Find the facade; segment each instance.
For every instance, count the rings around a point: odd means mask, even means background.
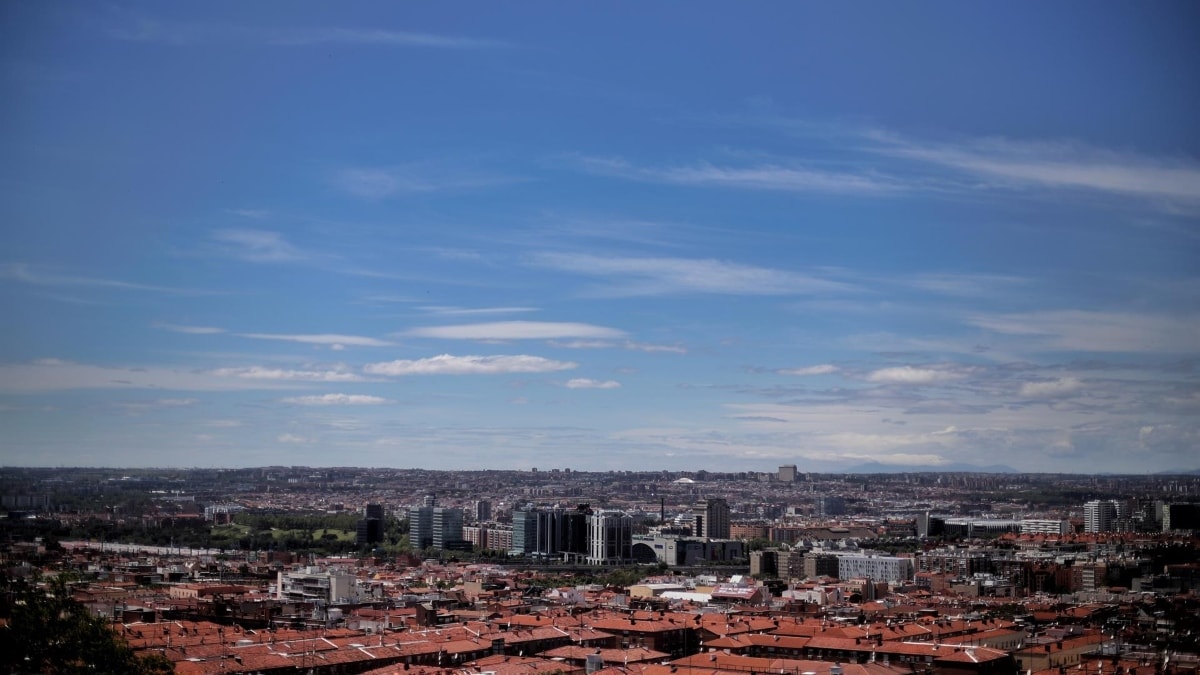
[[[750,553],[750,574],[753,576],[768,576],[773,577],[778,576],[778,571],[779,551],[775,550],[759,550]]]
[[[1099,533],[1115,531],[1118,516],[1117,511],[1117,502],[1113,500],[1093,500],[1084,504],[1084,510],[1085,532],[1094,533]]]
[[[303,571],[279,572],[277,579],[276,599],[292,602],[306,602],[330,604],[353,603],[362,598],[355,576],[349,574],[321,571],[315,568],[308,568]]]
[[[802,576],[805,578],[838,577],[840,569],[838,556],[832,554],[809,552],[802,555]]]
[[[1070,522],[1067,520],[1043,519],[1023,519],[1020,523],[1020,530],[1021,534],[1046,534],[1064,536],[1070,533]]]
[[[461,543],[463,539],[463,513],[461,509],[453,508],[434,507],[431,514],[432,544],[434,548],[445,550],[455,543]]]
[[[586,564],[603,565],[625,564],[633,560],[632,545],[633,523],[632,518],[622,513],[601,511],[586,516],[587,530],[587,549]]]
[[[838,577],[842,579],[865,578],[873,580],[895,582],[912,580],[914,572],[912,559],[887,556],[845,555],[838,558]]]
[[[693,508],[693,532],[694,536],[718,539],[730,539],[730,509],[725,499],[721,498],[711,498],[697,504]]]
[[[730,539],[718,540],[704,538],[659,536],[657,537],[639,537],[634,545],[633,556],[638,563],[659,561],[673,566],[685,566],[702,565],[714,562],[728,562],[746,559],[745,542]]]
[[[491,523],[482,523],[478,525],[463,527],[463,539],[476,548],[498,551],[512,551],[512,527]]]
[[[778,470],[777,477],[780,482],[790,483],[795,482],[797,474],[797,465],[781,465]]]
[[[1171,504],[1163,504],[1161,512],[1162,518],[1162,532],[1183,531],[1194,531],[1200,528],[1200,504],[1192,503],[1173,503]]]
[[[486,522],[492,520],[492,503],[488,500],[479,500],[474,503],[473,514],[475,522]]]
[[[378,543],[383,540],[384,522],[384,510],[382,504],[367,504],[363,510],[363,518],[357,522],[356,531],[356,545],[360,546]]]
[[[463,513],[461,509],[453,508],[436,507],[432,496],[426,496],[422,506],[409,508],[410,544],[413,549],[419,551],[431,547],[444,550],[449,547],[465,546],[463,531]]]
[[[414,507],[409,509],[410,544],[412,549],[416,551],[420,551],[433,546],[433,505],[425,505],[420,507]]]
[[[817,500],[817,511],[820,516],[839,516],[846,514],[846,506],[844,498],[837,496],[823,496]]]
[[[730,527],[730,538],[747,540],[752,539],[765,539],[769,538],[771,526],[761,523],[732,523]]]
[[[536,546],[537,532],[536,512],[531,509],[514,510],[512,517],[512,537],[511,552],[516,555],[520,555],[533,552]]]

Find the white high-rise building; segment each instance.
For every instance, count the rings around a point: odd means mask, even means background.
[[[1095,500],[1085,503],[1084,510],[1085,532],[1094,533],[1110,532],[1116,530],[1116,525],[1118,518],[1118,503],[1113,500]]]
[[[610,511],[600,511],[587,516],[587,564],[596,565],[617,565],[632,562],[632,545],[633,523],[632,518],[622,513]]]

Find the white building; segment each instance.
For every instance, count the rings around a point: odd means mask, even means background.
[[[622,513],[610,511],[600,511],[587,516],[587,564],[604,565],[625,564],[632,561],[632,547],[633,525],[632,518]]]
[[[1024,519],[1020,521],[1020,530],[1021,534],[1046,534],[1064,536],[1070,533],[1070,522],[1067,520],[1045,519]]]
[[[1118,502],[1114,500],[1094,500],[1085,503],[1084,510],[1085,532],[1094,533],[1110,532],[1117,530],[1118,514]]]
[[[911,580],[914,575],[913,559],[885,556],[849,555],[841,555],[838,560],[838,575],[839,579],[867,578],[880,581],[894,582]]]
[[[356,602],[364,598],[366,594],[361,591],[356,578],[351,574],[323,571],[313,566],[301,571],[279,572],[275,597],[281,600],[297,602],[312,602],[328,604],[336,604]]]

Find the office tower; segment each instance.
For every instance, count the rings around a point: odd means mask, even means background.
[[[413,507],[409,509],[410,547],[418,551],[431,547],[433,543],[433,517],[434,501],[432,496],[426,496],[423,505],[419,507]]]
[[[834,496],[825,496],[817,499],[817,510],[819,515],[824,516],[839,516],[845,514],[845,501],[842,497]]]
[[[780,465],[776,476],[780,482],[790,483],[795,482],[797,474],[797,465]]]
[[[629,516],[616,512],[602,512],[586,515],[588,528],[588,554],[586,558],[587,564],[597,565],[624,564],[632,561],[632,541],[633,521]]]
[[[383,540],[384,512],[382,504],[367,504],[363,510],[364,517],[356,523],[356,545],[360,546],[378,543]]]
[[[463,513],[461,509],[455,508],[433,507],[431,515],[431,545],[438,549],[446,549],[452,544],[458,544],[463,542]]]
[[[474,518],[476,522],[486,522],[492,520],[492,505],[490,501],[486,500],[479,500],[474,503]]]

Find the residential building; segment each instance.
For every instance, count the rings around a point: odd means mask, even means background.
[[[873,580],[894,582],[912,580],[914,572],[912,559],[887,556],[849,555],[843,555],[838,558],[838,577],[842,579],[861,578],[867,578]]]
[[[1070,533],[1070,523],[1068,520],[1048,519],[1024,519],[1020,521],[1020,530],[1021,534],[1046,534],[1064,536]]]
[[[292,602],[306,602],[330,604],[351,603],[359,600],[363,597],[353,574],[325,571],[312,567],[299,571],[279,572],[276,587],[276,599]]]
[[[1117,502],[1113,500],[1093,500],[1084,504],[1084,514],[1085,532],[1094,533],[1099,533],[1115,531],[1118,518]]]
[[[716,539],[730,539],[730,507],[724,498],[711,498],[697,504],[693,508],[693,535],[700,537],[706,537]]]

